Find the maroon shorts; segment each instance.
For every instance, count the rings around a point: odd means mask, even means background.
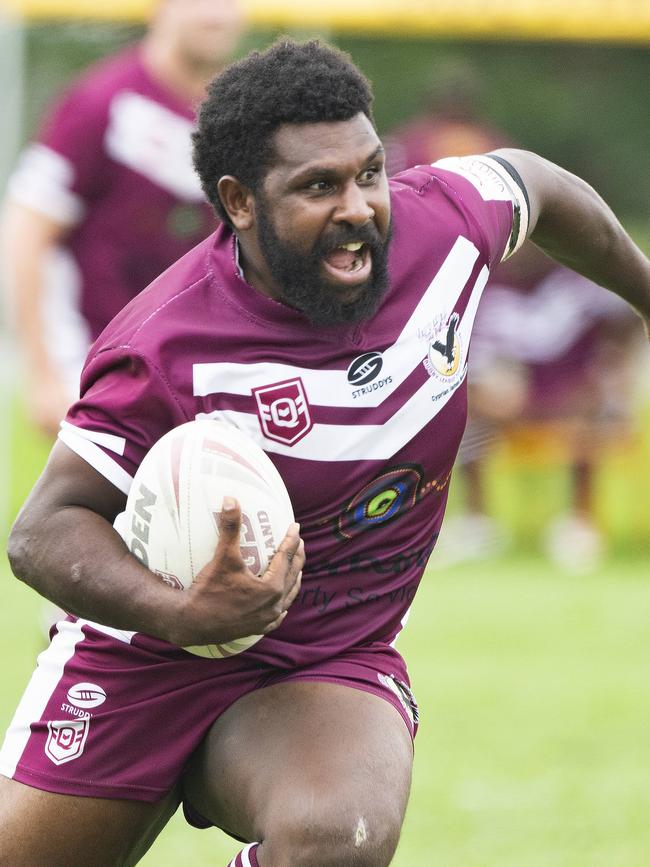
[[[44,790],[72,795],[128,799],[155,802],[172,790],[189,758],[216,719],[238,699],[249,692],[278,683],[302,679],[334,682],[378,695],[392,704],[402,716],[413,737],[417,727],[417,709],[409,688],[405,663],[395,649],[381,642],[362,646],[306,667],[284,670],[263,667],[241,655],[222,660],[204,659],[169,647],[169,653],[131,644],[128,634],[96,628],[85,621],[68,620],[57,623],[50,646],[39,656],[38,665],[16,711],[0,754],[0,773],[21,782]]]

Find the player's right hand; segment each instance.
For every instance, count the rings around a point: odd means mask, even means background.
[[[219,538],[213,559],[199,572],[191,586],[179,595],[180,610],[171,640],[180,646],[210,644],[219,644],[247,636],[271,632],[283,622],[289,608],[299,592],[305,559],[304,543],[299,534],[299,525],[295,523],[291,525],[264,573],[256,576],[246,565],[240,551],[241,525],[241,508],[235,499],[226,498],[219,519]]]

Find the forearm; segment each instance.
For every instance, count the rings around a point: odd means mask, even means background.
[[[121,538],[106,519],[83,507],[69,506],[51,514],[45,519],[32,520],[29,509],[23,510],[12,530],[8,546],[8,556],[15,575],[39,593],[72,614],[124,630],[144,632],[168,640],[173,638],[173,624],[177,615],[180,594],[147,569],[129,552]]]
[[[263,634],[279,626],[298,591],[305,550],[295,524],[289,529],[262,576],[255,575],[247,568],[240,551],[241,519],[240,508],[222,509],[215,555],[195,576],[189,588],[181,591],[167,585],[160,577],[146,568],[131,554],[111,523],[125,506],[125,495],[62,442],[56,442],[46,466],[11,530],[7,551],[14,574],[42,595],[74,614],[123,630],[143,632],[181,646],[220,643],[247,636]]]
[[[650,323],[650,260],[632,240],[611,209],[593,188],[583,180],[542,158],[524,151],[504,149],[496,152],[513,164],[524,180],[531,198],[531,224],[529,232],[530,239],[555,260],[567,266],[617,294],[629,303],[646,321]]]

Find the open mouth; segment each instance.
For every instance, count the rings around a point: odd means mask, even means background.
[[[322,258],[325,270],[334,280],[347,286],[353,286],[366,281],[370,276],[372,269],[372,259],[370,246],[358,240],[337,246]]]

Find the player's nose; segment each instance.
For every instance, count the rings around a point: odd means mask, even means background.
[[[333,217],[335,222],[344,222],[356,227],[363,226],[375,217],[375,212],[367,196],[367,191],[355,182],[347,185],[341,189]]]

